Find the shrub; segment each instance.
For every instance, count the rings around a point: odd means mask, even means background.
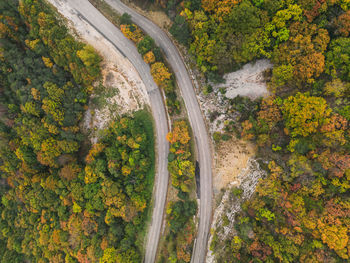
[[[123,14],[120,19],[120,23],[123,24],[131,25],[132,23],[131,16],[127,13],[123,13]]]

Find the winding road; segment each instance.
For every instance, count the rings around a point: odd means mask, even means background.
[[[117,49],[134,65],[146,87],[150,102],[153,116],[155,121],[157,141],[157,171],[155,183],[154,202],[154,207],[151,224],[149,228],[144,263],[154,263],[156,257],[165,206],[168,182],[167,159],[169,149],[169,145],[165,138],[168,131],[168,124],[162,96],[151,75],[149,66],[145,63],[137,51],[135,45],[122,34],[120,30],[109,21],[87,0],[48,0],[57,6],[64,5],[69,5],[81,20],[88,23],[92,26]],[[210,142],[202,115],[191,80],[184,63],[176,47],[165,33],[157,26],[152,22],[117,0],[104,0],[112,7],[121,14],[125,12],[130,14],[134,23],[140,26],[145,32],[151,36],[162,49],[175,74],[177,82],[183,97],[186,106],[196,143],[199,163],[200,165],[200,192],[199,225],[197,237],[195,241],[191,263],[204,263],[207,250],[207,242],[209,234],[212,206],[212,161],[210,147]]]
[[[193,85],[185,65],[177,49],[165,32],[152,22],[129,7],[124,4],[119,0],[104,0],[120,14],[127,13],[131,15],[132,21],[144,30],[148,35],[152,37],[155,41],[162,49],[175,74],[177,82],[184,100],[194,135],[197,147],[198,158],[200,166],[200,198],[199,221],[199,225],[197,237],[195,243],[191,261],[193,263],[204,263],[206,256],[208,239],[210,228],[212,205],[212,160],[211,155],[210,142],[203,117],[198,103]],[[155,244],[156,240],[149,240],[146,249],[146,254],[145,263],[153,263],[156,253]]]
[[[153,116],[155,123],[157,151],[157,169],[155,181],[155,189],[153,195],[154,201],[154,205],[151,224],[148,231],[148,240],[147,242],[145,262],[154,262],[157,249],[163,220],[164,208],[166,200],[168,181],[169,177],[167,167],[168,162],[169,144],[166,139],[166,136],[169,131],[167,118],[162,96],[150,73],[150,68],[143,60],[141,56],[138,52],[134,44],[122,34],[122,32],[109,21],[87,0],[48,0],[59,9],[59,6],[64,5],[70,6],[75,14],[84,22],[88,23],[92,26],[134,65],[146,87],[149,98]]]

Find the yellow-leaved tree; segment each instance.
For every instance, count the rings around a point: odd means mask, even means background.
[[[171,79],[172,74],[171,74],[166,66],[161,62],[157,62],[151,65],[151,73],[156,84],[161,88],[166,88],[168,85]]]
[[[319,128],[328,121],[331,113],[331,109],[327,105],[326,100],[321,97],[317,97],[311,96],[307,93],[298,93],[294,96],[289,96],[284,102],[282,109],[283,114],[286,121],[286,126],[290,133],[292,137],[301,136],[305,137],[313,133],[317,132]]]

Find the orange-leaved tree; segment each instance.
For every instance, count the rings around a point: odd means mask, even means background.
[[[168,133],[167,138],[168,141],[172,144],[178,142],[179,142],[182,144],[186,144],[189,142],[190,138],[187,125],[185,121],[178,121],[174,123],[174,127],[172,131]]]
[[[153,52],[151,51],[147,52],[143,57],[144,61],[148,64],[151,64],[155,62],[155,56]]]

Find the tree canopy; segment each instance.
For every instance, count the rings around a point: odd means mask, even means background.
[[[0,2],[0,86],[0,106],[3,110],[0,114],[0,215],[0,262],[140,262],[142,257],[141,253],[146,216],[152,190],[152,168],[154,164],[153,133],[148,115],[139,113],[134,116],[121,117],[110,124],[108,128],[102,132],[98,142],[91,146],[87,137],[79,127],[88,105],[94,82],[100,78],[100,58],[93,48],[74,39],[63,24],[57,19],[54,11],[41,0],[31,1],[6,1]]]

